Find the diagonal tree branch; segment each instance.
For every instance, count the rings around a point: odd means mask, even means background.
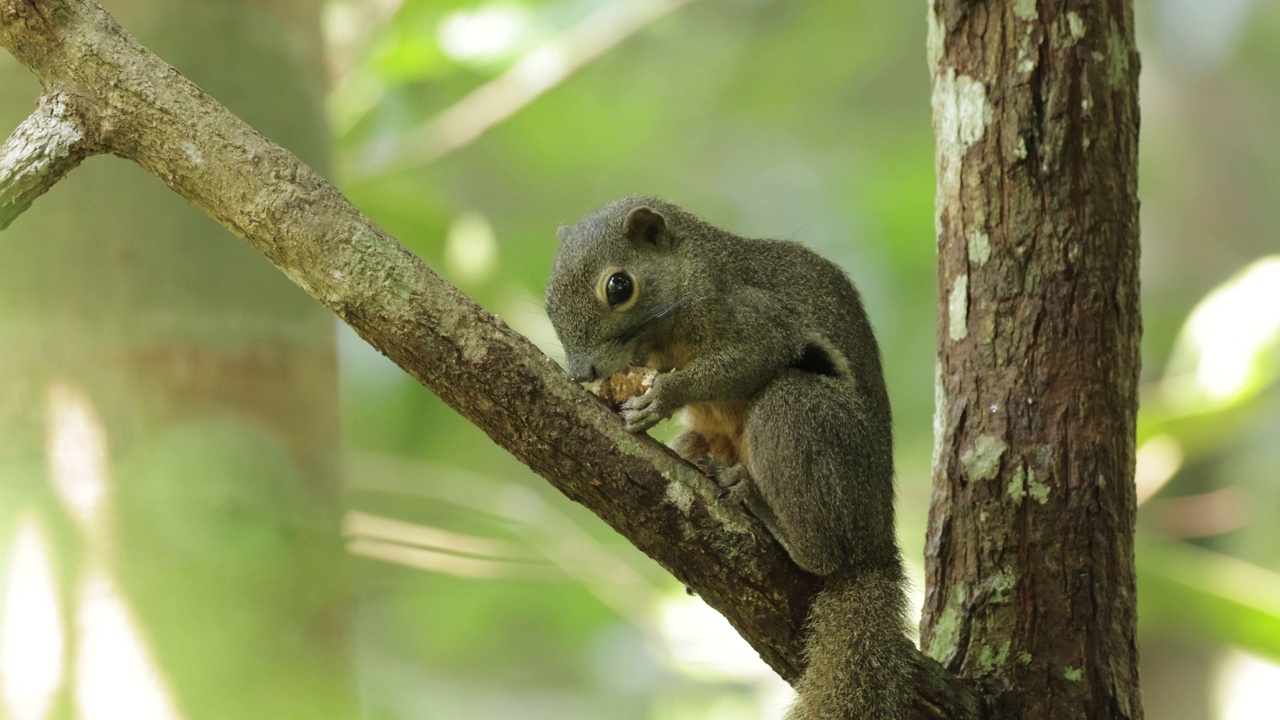
[[[94,137],[96,127],[83,116],[86,109],[77,97],[61,92],[55,92],[41,97],[36,111],[17,127],[0,148],[0,231],[7,227],[39,197],[88,156],[101,151]]]
[[[782,677],[794,681],[802,666],[802,626],[819,580],[795,567],[777,543],[741,513],[724,509],[712,500],[712,483],[655,441],[626,433],[605,406],[566,379],[563,372],[529,342],[436,275],[424,263],[360,213],[333,186],[285,150],[261,136],[123,31],[100,6],[90,0],[0,0],[0,43],[36,73],[48,94],[71,88],[90,104],[103,147],[140,165],[259,250],[298,285],[350,324],[360,335],[574,501],[581,502],[718,609]],[[977,718],[976,695],[921,655],[916,680],[921,718]]]

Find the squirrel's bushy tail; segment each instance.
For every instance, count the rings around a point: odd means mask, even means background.
[[[787,720],[898,720],[907,717],[910,640],[904,635],[905,609],[904,577],[900,561],[858,572],[839,572],[827,577],[825,588],[815,599],[808,618],[807,667],[796,687],[798,699],[787,715]]]

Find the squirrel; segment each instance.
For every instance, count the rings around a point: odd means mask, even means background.
[[[898,719],[910,716],[908,685],[911,642],[905,635],[905,576],[895,534],[891,411],[877,343],[858,292],[842,269],[797,242],[743,238],[716,227],[663,200],[635,196],[613,202],[571,226],[559,228],[560,243],[546,295],[547,313],[565,349],[567,373],[576,382],[596,381],[637,365],[659,371],[648,390],[623,402],[620,413],[628,432],[643,432],[683,407],[688,431],[672,440],[672,449],[716,480],[721,501],[741,504],[770,531],[801,569],[825,578],[806,621],[806,668],[796,684],[797,700],[786,715],[789,720]]]

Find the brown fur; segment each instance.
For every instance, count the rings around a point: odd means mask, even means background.
[[[788,716],[794,720],[901,720],[909,716],[907,689],[910,643],[905,637],[903,576],[894,530],[891,414],[876,342],[857,291],[838,267],[797,243],[741,238],[714,227],[666,202],[630,197],[610,205],[560,233],[562,243],[547,291],[547,312],[564,346],[570,376],[581,379],[607,376],[629,365],[643,364],[661,371],[648,391],[623,403],[620,412],[627,429],[640,433],[684,407],[689,430],[671,443],[680,456],[699,463],[724,488],[722,501],[741,504],[765,526],[800,568],[825,578],[825,587],[814,601],[807,626],[806,669],[796,686],[800,697]],[[598,279],[614,272],[627,272],[638,291],[614,305],[595,290]]]
[[[744,402],[732,403],[701,403],[687,406],[683,416],[684,423],[690,431],[701,435],[708,444],[707,454],[727,466],[746,463],[746,445],[744,438],[748,405]],[[691,459],[696,462],[700,457]]]

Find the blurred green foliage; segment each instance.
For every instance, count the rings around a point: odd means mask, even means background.
[[[923,8],[911,3],[694,1],[656,20],[526,103],[510,98],[487,133],[440,153],[441,119],[464,108],[475,124],[488,120],[468,96],[551,46],[564,61],[583,49],[562,43],[565,33],[611,3],[600,1],[430,3],[407,0],[342,46],[330,103],[337,133],[339,181],[355,202],[447,277],[555,356],[557,347],[540,312],[540,295],[555,245],[553,230],[612,198],[628,194],[662,195],[743,234],[801,239],[845,265],[865,295],[882,343],[898,427],[901,536],[910,559],[919,564],[929,480],[936,297],[933,239],[933,154]],[[1270,90],[1280,34],[1280,8],[1262,2],[1231,3],[1213,8],[1138,0],[1139,40],[1143,58],[1144,385],[1139,478],[1146,482],[1138,556],[1143,634],[1191,634],[1280,659],[1280,608],[1273,593],[1280,567],[1277,361],[1278,322],[1234,322],[1280,308],[1280,282],[1219,308],[1214,337],[1200,338],[1185,327],[1197,304],[1251,263],[1275,251],[1280,175],[1274,132],[1280,125],[1280,97]],[[515,677],[553,656],[556,671],[538,678],[539,693],[566,692],[579,699],[620,695],[581,664],[593,639],[621,621],[653,634],[654,615],[619,618],[598,608],[584,587],[566,583],[518,588],[370,566],[366,573],[399,577],[396,603],[448,627],[448,646],[492,647],[492,657],[442,648],[440,632],[391,623],[385,632],[418,632],[424,646],[399,646],[396,659],[455,676],[476,660],[474,680],[509,693]],[[343,346],[345,414],[352,451],[421,458],[527,489],[594,537],[617,563],[633,566],[655,584],[650,603],[669,603],[677,589],[592,519],[552,494],[429,395],[372,358],[355,341]],[[717,696],[755,683],[750,673],[693,691],[672,676],[669,645],[647,653],[668,673],[626,716],[675,718],[668,697],[681,695],[682,717],[716,717]],[[1247,334],[1231,348],[1252,348],[1248,379],[1224,395],[1205,392],[1196,368]],[[416,519],[440,515],[441,507],[389,510],[404,495],[355,489],[353,503]],[[472,508],[444,521],[483,535],[492,519]],[[332,4],[334,23],[374,4],[354,1]],[[555,631],[522,633],[504,619],[512,614]],[[1143,668],[1153,688],[1162,687],[1158,658]],[[458,246],[490,245],[475,263]],[[494,616],[481,618],[461,608],[483,602]],[[726,718],[750,715],[741,705]]]
[[[933,217],[933,146],[923,4],[827,0],[328,0],[324,6],[335,180],[357,205],[446,277],[555,357],[560,351],[540,306],[558,227],[620,195],[659,194],[741,234],[801,239],[846,267],[862,291],[879,335],[897,420],[900,538],[918,573],[929,493],[937,303]],[[281,717],[302,717],[329,697],[311,685],[273,686],[268,667],[314,638],[286,620],[351,610],[354,679],[363,717],[669,720],[776,717],[788,692],[718,616],[586,511],[570,503],[347,330],[339,329],[346,520],[342,540],[353,559],[354,597],[347,603],[341,572],[298,593],[299,578],[326,574],[323,529],[336,524],[333,507],[302,489],[306,478],[283,441],[258,425],[211,419],[167,429],[118,461],[132,481],[120,495],[121,543],[150,622],[201,638],[194,646],[245,656],[242,664],[213,679],[178,644],[159,649],[176,682],[213,695],[236,686]],[[1144,687],[1149,717],[1215,718],[1209,682],[1185,682],[1181,666],[1209,677],[1229,646],[1280,661],[1280,241],[1279,95],[1273,90],[1280,52],[1280,5],[1258,1],[1136,0],[1142,61],[1142,146],[1144,365],[1137,476],[1140,501],[1138,554],[1141,643],[1163,651],[1144,656]],[[18,525],[15,508],[29,506],[56,518],[55,496],[40,489],[41,466],[10,464],[0,529]],[[282,3],[243,3],[254,46],[271,46]],[[177,32],[151,46],[168,59],[189,42]],[[53,544],[71,545],[75,529],[52,522]],[[194,616],[201,609],[225,611],[216,625]]]

